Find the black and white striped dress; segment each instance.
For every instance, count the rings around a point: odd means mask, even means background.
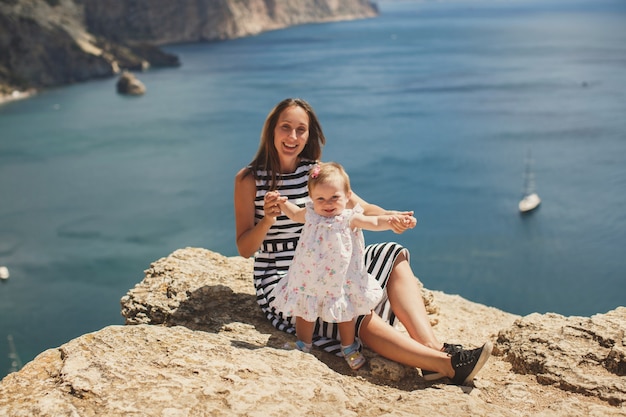
[[[255,255],[254,270],[254,283],[257,301],[268,320],[278,329],[291,334],[295,333],[295,318],[283,316],[272,307],[274,289],[280,278],[286,274],[291,263],[303,225],[292,221],[286,215],[281,215],[270,229],[260,249]],[[365,264],[368,271],[379,283],[384,290],[396,257],[405,249],[397,243],[389,242],[379,244],[367,245],[365,253]],[[315,162],[304,160],[299,163],[295,173],[279,175],[278,190],[282,196],[287,196],[290,202],[303,207],[308,197],[307,183],[309,172]],[[324,322],[318,319],[314,332],[314,344],[334,354],[339,352],[338,333],[337,324]],[[264,196],[269,190],[270,176],[264,171],[258,171],[256,175],[255,224],[264,217]],[[383,299],[374,311],[393,326],[395,318],[385,293]],[[363,316],[356,319],[356,333],[358,335]]]

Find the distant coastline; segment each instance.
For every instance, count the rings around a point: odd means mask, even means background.
[[[31,89],[24,91],[14,90],[9,94],[0,94],[0,105],[19,100],[25,99],[33,96],[38,93],[36,89]]]
[[[208,0],[187,0],[175,5],[164,0],[143,2],[141,7],[121,0],[105,5],[95,0],[75,1],[13,0],[0,3],[0,36],[2,53],[0,57],[0,104],[32,96],[32,89],[40,90],[119,75],[123,71],[142,71],[148,68],[181,66],[178,57],[164,52],[160,46],[181,43],[210,42],[243,37],[302,24],[370,18],[378,16],[378,7],[368,0],[287,0],[277,3],[270,0],[257,0],[250,2],[227,1],[216,4]]]

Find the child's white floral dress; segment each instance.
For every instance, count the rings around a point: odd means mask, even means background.
[[[382,299],[383,291],[376,280],[366,272],[364,261],[364,238],[361,228],[350,229],[350,222],[354,213],[362,213],[363,209],[359,205],[353,209],[345,209],[339,216],[327,217],[314,213],[312,201],[308,201],[306,205],[305,222],[289,271],[278,283],[274,291],[275,299],[273,303],[275,308],[286,316],[298,316],[308,321],[314,321],[318,318],[331,323],[350,321],[360,315],[367,315]]]

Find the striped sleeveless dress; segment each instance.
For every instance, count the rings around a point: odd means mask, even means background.
[[[294,222],[284,215],[280,215],[268,232],[254,260],[254,284],[257,302],[260,306],[265,316],[276,329],[295,335],[295,317],[284,317],[271,306],[274,299],[273,292],[278,282],[287,272],[293,258],[303,224]],[[394,242],[366,245],[365,256],[365,264],[368,271],[379,283],[381,288],[385,289],[393,266],[397,257],[406,248]],[[302,160],[294,173],[279,175],[278,190],[282,196],[287,196],[290,202],[303,207],[308,198],[307,182],[310,170],[316,161]],[[338,339],[339,332],[336,324],[322,321],[318,319],[315,325],[313,340],[315,345],[331,353],[340,353],[340,347]],[[264,217],[264,196],[268,191],[271,178],[266,171],[256,171],[255,224]],[[392,311],[386,293],[380,303],[374,312],[393,326],[396,318]],[[356,334],[358,338],[360,326],[364,316],[359,316],[356,321]]]

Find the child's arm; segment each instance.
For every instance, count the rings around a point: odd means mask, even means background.
[[[407,215],[380,215],[370,216],[358,213],[352,217],[350,226],[372,231],[378,231],[393,230],[393,226],[392,221],[399,221],[411,228],[415,225],[417,221],[413,216]]]
[[[306,210],[303,206],[302,208],[288,201],[288,197],[280,196],[277,191],[272,191],[267,193],[268,196],[274,193],[278,196],[277,202],[282,212],[287,216],[293,221],[299,223],[305,223],[305,214]]]
[[[305,223],[305,214],[306,210],[304,207],[300,207],[295,204],[288,201],[286,197],[281,197],[278,202],[280,207],[284,214],[288,216],[292,221],[299,223]]]

